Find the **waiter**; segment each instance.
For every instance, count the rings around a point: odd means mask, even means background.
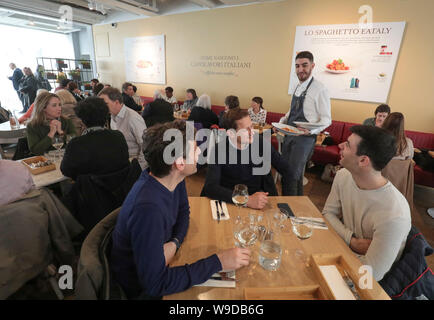
[[[292,97],[290,110],[285,116],[280,119],[280,123],[287,124],[296,127],[294,121],[314,123],[322,125],[312,130],[308,130],[297,126],[299,130],[303,131],[303,134],[297,136],[287,135],[285,136],[282,147],[282,155],[287,162],[289,167],[289,173],[287,178],[282,177],[282,194],[285,196],[292,196],[303,195],[303,172],[307,162],[311,155],[316,141],[316,135],[326,128],[331,124],[331,112],[330,99],[328,91],[324,85],[312,76],[312,72],[315,66],[312,53],[307,51],[302,51],[297,54],[295,62],[296,72],[299,82]]]

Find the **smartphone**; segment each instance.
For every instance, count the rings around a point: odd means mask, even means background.
[[[278,203],[277,205],[281,212],[285,214],[289,217],[294,217],[294,214],[292,210],[288,204],[286,203]]]

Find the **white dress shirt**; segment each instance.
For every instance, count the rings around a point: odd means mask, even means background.
[[[167,98],[167,96],[164,96],[164,100],[165,100],[170,103],[173,104],[173,103],[177,103],[177,100],[175,96],[170,97],[172,98]]]
[[[144,170],[147,166],[147,164],[144,158],[143,149],[143,135],[146,125],[143,118],[135,111],[123,105],[121,109],[117,115],[111,115],[111,120],[110,125],[112,130],[118,130],[122,132],[126,140],[128,146],[129,156],[131,158],[137,158],[139,163]]]
[[[330,98],[329,93],[327,89],[322,83],[315,79],[314,79],[306,94],[303,107],[304,116],[309,123],[315,123],[322,124],[322,126],[311,130],[311,134],[318,134],[326,128],[331,125],[331,109]],[[312,74],[307,80],[301,83],[297,88],[294,94],[297,98],[305,91],[312,77]],[[285,115],[285,116],[280,119],[279,123],[286,123],[290,113],[290,109]]]

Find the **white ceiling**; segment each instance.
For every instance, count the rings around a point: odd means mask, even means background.
[[[250,0],[0,0],[0,23],[10,25],[57,32],[68,33],[79,30],[83,25],[112,23],[148,17],[174,14],[233,6],[253,4],[263,2],[274,2],[283,0],[258,0],[254,1]],[[68,25],[66,29],[64,24],[59,23],[60,18],[65,11],[58,13],[62,5],[66,5],[71,10],[73,23]]]

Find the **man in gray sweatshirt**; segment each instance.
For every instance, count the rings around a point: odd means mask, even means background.
[[[344,168],[337,173],[323,211],[324,216],[342,238],[359,257],[363,264],[371,266],[374,278],[378,281],[389,271],[393,263],[399,259],[405,246],[407,236],[411,227],[411,217],[409,205],[404,196],[385,178],[381,175],[381,171],[396,153],[396,143],[395,138],[383,129],[369,126],[355,126],[351,128],[352,135],[347,140],[339,145],[341,158],[340,163]]]

